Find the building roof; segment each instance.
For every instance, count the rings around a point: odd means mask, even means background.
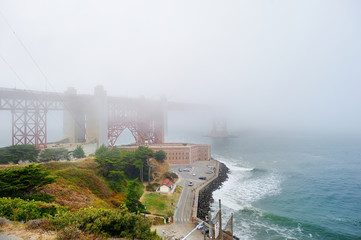
[[[173,182],[169,179],[168,178],[164,180],[162,184],[162,185],[166,185],[167,187],[171,187],[173,184]]]
[[[203,144],[185,143],[161,143],[157,144],[149,144],[148,147],[151,148],[169,148],[167,149],[173,148],[177,149],[182,148],[201,147],[210,147],[210,144]],[[131,144],[129,145],[125,145],[117,146],[124,149],[136,149],[140,146],[138,144],[134,145],[135,144]]]

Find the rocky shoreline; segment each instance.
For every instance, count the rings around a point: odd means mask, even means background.
[[[219,173],[217,178],[216,178],[206,186],[202,189],[199,192],[198,202],[197,217],[201,219],[205,219],[205,216],[208,215],[209,210],[210,212],[210,207],[214,200],[212,196],[213,192],[214,191],[220,188],[225,181],[226,181],[228,177],[229,169],[226,165],[220,162],[219,163]]]

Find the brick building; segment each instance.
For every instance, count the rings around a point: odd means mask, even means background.
[[[174,164],[190,164],[196,161],[206,161],[211,159],[211,148],[210,144],[202,144],[180,143],[164,143],[162,144],[149,144],[148,147],[155,151],[163,150],[166,154],[166,159],[169,163]],[[119,148],[126,150],[134,150],[139,147],[136,145],[123,145]]]

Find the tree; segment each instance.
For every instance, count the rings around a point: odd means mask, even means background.
[[[84,158],[85,156],[85,154],[82,146],[80,145],[78,145],[74,151],[72,153],[73,157],[78,158]]]
[[[153,157],[154,153],[154,151],[153,150],[148,148],[148,147],[143,146],[139,146],[137,150],[135,152],[135,158],[140,160],[145,163],[148,158]]]
[[[124,172],[122,171],[110,171],[108,175],[108,180],[111,180],[110,183],[111,188],[119,192],[123,192],[125,190],[125,186],[127,182],[126,183],[126,178]]]
[[[56,177],[50,177],[50,171],[44,171],[44,167],[40,164],[32,164],[25,167],[12,169],[10,168],[0,171],[0,197],[19,197],[23,198],[27,196],[31,195],[37,192],[40,188],[44,186],[55,182]]]
[[[41,152],[39,157],[41,162],[48,162],[46,161],[56,160],[56,161],[64,159],[65,160],[69,160],[70,158],[70,152],[66,149],[60,148],[58,149],[46,149]]]
[[[158,151],[156,151],[154,155],[155,158],[158,162],[163,163],[166,158],[166,152],[162,150]]]
[[[148,184],[150,181],[150,165],[149,158],[153,157],[154,156],[154,152],[153,150],[148,148],[148,147],[143,146],[139,146],[135,153],[136,165],[138,169],[139,167],[140,173],[140,181],[142,182],[144,181],[143,176],[144,178],[144,166],[147,166],[146,173],[148,169],[148,171],[147,176],[148,174]]]
[[[16,146],[12,146],[1,148],[0,149],[0,164],[6,164],[11,162],[16,164],[20,161],[24,161],[37,162],[37,158],[40,151],[39,149],[36,149],[34,145],[14,145]]]
[[[109,147],[108,147],[103,144],[95,151],[95,156],[97,156],[97,157],[103,154],[104,153],[108,152],[110,150]]]
[[[139,200],[142,194],[141,185],[138,180],[139,179],[136,179],[128,181],[128,184],[126,194],[126,207],[127,207],[129,211],[138,213],[139,212],[144,211],[144,207],[142,203]]]

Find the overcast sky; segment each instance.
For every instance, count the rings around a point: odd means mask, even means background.
[[[219,1],[208,0],[176,1],[118,1],[63,0],[57,1],[41,0],[0,0],[0,87],[56,91],[62,92],[69,86],[76,88],[79,93],[92,93],[95,86],[101,83],[110,95],[155,98],[165,95],[169,100],[206,103],[219,103],[234,111],[226,116],[230,121],[244,127],[262,127],[269,128],[282,126],[361,130],[361,1],[333,0],[269,0],[259,1],[255,0]],[[46,77],[47,81],[29,56],[27,50]],[[21,80],[18,79],[10,67],[14,70]]]

